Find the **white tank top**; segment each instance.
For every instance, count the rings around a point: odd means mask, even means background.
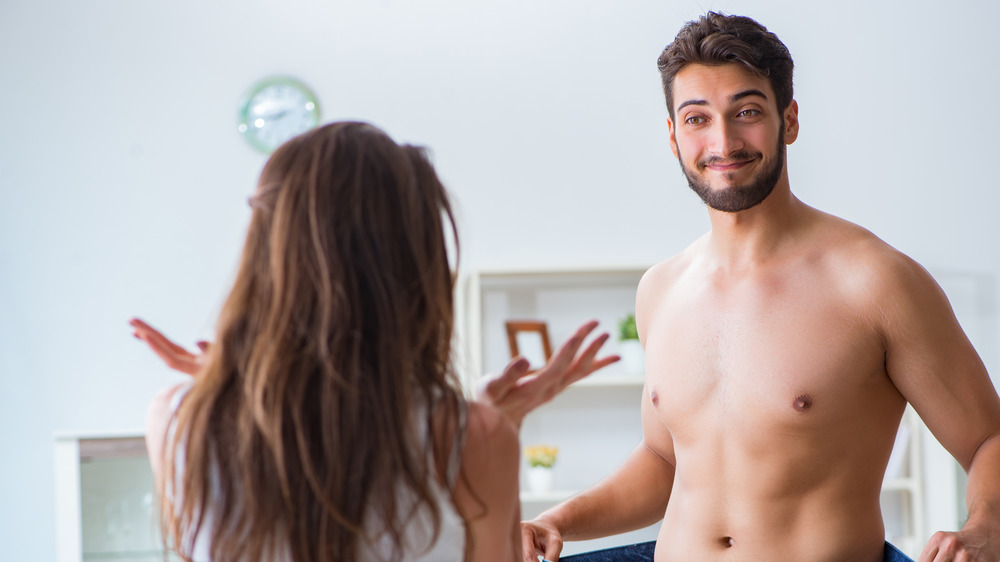
[[[465,558],[465,523],[452,502],[447,490],[434,477],[429,486],[440,511],[440,524],[437,538],[434,542],[432,519],[426,506],[415,512],[411,518],[396,524],[404,528],[401,560],[407,562],[462,562]],[[383,532],[385,526],[372,515],[366,523],[366,534],[372,538],[359,544],[358,560],[366,562],[388,562],[392,553],[391,538]],[[446,477],[449,486],[453,487],[458,477],[461,461],[461,451],[464,444],[466,423],[464,407],[461,412],[456,439],[451,450]],[[192,562],[210,562],[209,549],[210,531],[213,521],[211,509],[205,515],[201,531],[194,544]],[[412,492],[400,483],[397,488],[399,499],[399,513],[407,514],[416,500]],[[171,410],[174,415],[183,398],[190,389],[192,382],[176,390],[171,403]],[[175,469],[178,482],[183,468],[183,450],[176,457]],[[434,456],[429,451],[427,460],[432,474],[436,474]],[[286,553],[271,562],[290,562],[291,556]],[[167,433],[174,433],[176,415]],[[416,423],[415,427],[426,427],[424,423]],[[421,438],[425,440],[429,437],[422,431]]]

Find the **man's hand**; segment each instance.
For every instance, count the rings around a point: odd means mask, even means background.
[[[563,545],[560,533],[555,527],[541,520],[534,520],[521,522],[523,562],[537,562],[540,554],[545,561],[557,562]]]
[[[525,416],[531,411],[550,400],[571,384],[598,370],[619,360],[620,356],[614,355],[597,359],[597,354],[609,337],[606,332],[593,340],[583,351],[579,351],[585,339],[599,324],[595,321],[590,321],[579,328],[575,334],[564,343],[550,361],[540,370],[529,374],[528,361],[523,358],[514,359],[500,375],[484,378],[477,388],[476,399],[500,409],[518,429]]]
[[[933,535],[921,553],[918,562],[997,562],[1000,558],[1000,551],[996,547],[990,548],[987,534],[973,530],[964,529],[957,532],[938,532]]]
[[[201,353],[194,354],[165,337],[162,333],[138,318],[133,318],[129,322],[133,329],[133,335],[144,342],[172,369],[193,376],[199,372],[205,363],[205,355],[209,346],[209,342],[201,341],[196,343]]]

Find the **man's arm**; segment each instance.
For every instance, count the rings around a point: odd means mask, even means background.
[[[539,515],[536,519],[522,523],[522,545],[525,562],[535,561],[537,555],[543,555],[546,560],[557,561],[564,541],[593,539],[643,528],[663,518],[672,488],[674,475],[672,439],[649,405],[649,396],[644,388],[642,408],[643,441],[611,475],[592,487]]]
[[[549,561],[557,562],[564,540],[586,540],[634,530],[653,524],[664,516],[673,485],[676,461],[674,457],[673,438],[652,407],[647,388],[643,388],[641,411],[643,440],[616,471],[597,484],[540,515],[536,519],[522,523],[522,544],[525,562],[535,562],[539,554]],[[645,349],[647,329],[653,315],[659,313],[658,302],[672,278],[672,269],[661,264],[650,269],[642,278],[637,289],[636,304],[636,322],[640,339]]]
[[[882,287],[877,291],[883,304],[880,308],[886,348],[886,369],[897,388],[912,405],[935,436],[968,473],[967,501],[970,517],[960,532],[939,532],[932,537],[920,557],[920,562],[933,562],[957,559],[995,562],[1000,559],[1000,400],[981,360],[959,324],[942,290],[924,269],[905,256],[899,255],[888,260]]]
[[[969,477],[967,486],[966,501],[969,511],[969,519],[959,533],[936,533],[929,542],[920,560],[932,561],[953,559],[946,557],[964,550],[980,557],[969,560],[1000,560],[1000,551],[997,546],[1000,542],[1000,508],[997,504],[1000,471],[1000,438],[995,434],[982,444],[974,455],[968,470]]]

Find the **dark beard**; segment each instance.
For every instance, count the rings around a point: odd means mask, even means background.
[[[678,158],[683,172],[691,189],[699,196],[706,205],[713,209],[724,212],[733,213],[749,209],[761,203],[773,190],[781,176],[785,158],[784,130],[779,135],[776,156],[771,166],[765,169],[751,180],[749,184],[732,186],[722,189],[715,189],[692,174],[685,166],[682,158]],[[743,151],[731,155],[730,160],[748,160],[755,157],[760,158],[763,154]]]

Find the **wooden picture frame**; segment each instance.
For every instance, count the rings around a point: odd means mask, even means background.
[[[546,322],[526,320],[505,321],[505,323],[511,358],[521,356],[529,361],[529,369],[533,371],[539,369],[545,365],[551,357],[552,351]]]

